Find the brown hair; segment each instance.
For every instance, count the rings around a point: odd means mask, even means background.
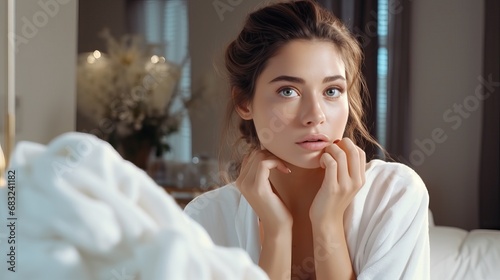
[[[235,108],[246,105],[252,101],[255,93],[256,80],[265,68],[268,60],[276,54],[282,46],[293,40],[321,40],[331,42],[336,46],[340,53],[346,68],[346,77],[348,84],[348,92],[349,114],[344,136],[349,138],[364,150],[368,143],[384,150],[370,134],[363,121],[363,104],[368,105],[369,98],[365,82],[361,70],[363,55],[361,48],[357,40],[340,20],[311,0],[278,3],[268,6],[249,14],[242,30],[237,38],[228,45],[225,55],[225,64],[232,93],[232,97],[226,112],[226,123],[224,135],[226,139],[234,123]],[[240,139],[245,141],[248,145],[245,151],[240,151],[238,156],[260,146],[260,144],[253,121],[239,118]],[[235,144],[241,147],[241,140]]]

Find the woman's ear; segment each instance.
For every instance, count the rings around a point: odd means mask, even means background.
[[[246,102],[246,104],[239,104],[235,101],[239,99],[237,98],[236,98],[238,89],[235,87],[233,87],[231,91],[234,104],[235,104],[235,109],[238,114],[242,119],[247,120],[251,120],[253,117],[252,111],[251,104],[250,102]]]

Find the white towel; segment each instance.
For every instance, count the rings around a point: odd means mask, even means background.
[[[101,279],[105,280],[160,279],[267,279],[265,273],[253,263],[243,250],[217,247],[212,242],[204,229],[186,216],[171,197],[148,177],[146,173],[121,158],[109,144],[92,135],[74,132],[64,134],[55,139],[47,146],[29,142],[20,142],[13,152],[9,170],[15,170],[16,209],[13,217],[17,217],[14,235],[8,229],[7,187],[0,189],[0,210],[2,214],[0,228],[0,279]],[[7,240],[15,239],[15,273],[8,270],[11,265],[5,261],[11,245]]]

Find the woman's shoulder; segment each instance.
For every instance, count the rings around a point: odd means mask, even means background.
[[[224,208],[226,210],[237,209],[241,196],[241,194],[233,183],[230,183],[226,185],[206,192],[198,196],[186,205],[184,209],[185,213],[191,216],[196,215],[205,212],[212,212],[216,210],[223,210],[220,208]]]
[[[366,185],[368,185],[372,188],[382,189],[400,194],[403,193],[427,195],[427,189],[421,177],[410,167],[404,164],[396,162],[388,162],[376,159],[377,160],[372,160],[367,164],[366,175]]]
[[[419,217],[418,220],[422,227],[428,224],[426,217],[428,212],[429,200],[428,190],[419,175],[411,168],[404,164],[393,162],[387,162],[380,160],[373,160],[368,163],[365,175],[365,183],[359,191],[350,206],[347,217],[351,223],[349,226],[352,230],[351,234],[355,234],[349,238],[358,238],[362,232],[371,232],[376,230],[375,226],[380,225],[384,225],[388,228],[402,228],[409,226],[409,222],[416,221],[414,217]]]
[[[371,170],[373,171],[389,173],[397,173],[402,174],[411,173],[413,176],[413,173],[416,174],[414,170],[410,167],[402,163],[396,162],[390,162],[378,159],[374,159],[367,163],[367,168],[366,166],[367,171]]]
[[[204,193],[194,199],[184,208],[184,212],[192,219],[202,226],[207,232],[215,244],[222,246],[233,247],[242,247],[240,240],[241,235],[237,231],[241,229],[239,215],[247,210],[248,204],[244,203],[244,198],[233,183],[221,187]]]

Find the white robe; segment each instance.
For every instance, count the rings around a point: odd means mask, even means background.
[[[346,211],[345,220],[346,237],[353,266],[358,279],[410,279],[423,280],[430,279],[430,260],[428,214],[429,195],[423,181],[413,170],[402,164],[373,160],[367,164],[366,181]],[[198,197],[186,206],[185,212],[204,227],[216,244],[229,247],[238,247],[247,251],[254,262],[258,263],[260,252],[260,236],[257,216],[245,198],[232,183],[221,188],[206,193]]]

